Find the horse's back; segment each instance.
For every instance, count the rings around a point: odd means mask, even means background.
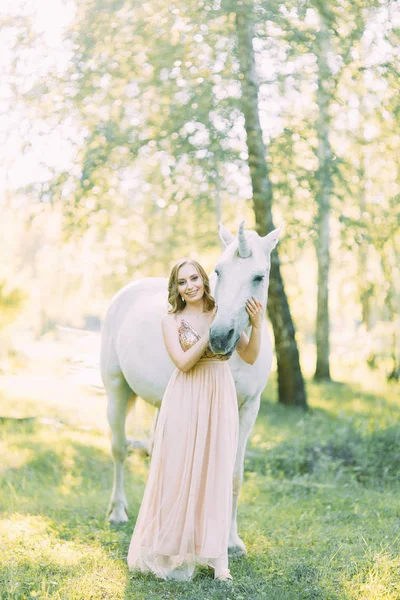
[[[117,372],[121,372],[128,384],[134,392],[152,404],[158,404],[161,400],[165,388],[174,366],[166,351],[162,338],[161,323],[162,316],[167,312],[167,278],[144,278],[127,285],[118,292],[112,301],[105,319],[102,335],[102,349],[101,356],[102,374],[104,383]]]

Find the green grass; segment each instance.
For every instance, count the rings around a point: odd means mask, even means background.
[[[105,599],[160,599],[305,600],[400,599],[400,528],[399,475],[400,469],[399,386],[366,392],[352,384],[308,385],[310,413],[286,409],[272,402],[274,385],[271,381],[266,390],[245,463],[245,478],[240,500],[239,530],[248,548],[248,556],[230,561],[234,582],[231,588],[214,582],[211,571],[203,568],[192,583],[161,582],[150,575],[131,575],[126,568],[126,554],[147,476],[148,459],[134,453],[128,457],[126,472],[126,491],[130,506],[130,522],[119,529],[111,528],[105,519],[112,483],[112,466],[108,436],[99,422],[99,413],[104,414],[104,398],[90,399],[97,412],[89,430],[73,424],[80,423],[76,398],[71,408],[62,406],[63,422],[7,419],[0,421],[1,449],[0,488],[0,597],[9,600],[43,598],[74,600]],[[14,396],[7,389],[0,398],[0,415],[57,417],[57,401],[44,403]]]

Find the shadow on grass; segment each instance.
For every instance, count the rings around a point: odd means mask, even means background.
[[[284,588],[280,587],[277,575],[270,574],[269,558],[263,554],[231,560],[234,579],[232,588],[214,581],[212,569],[201,568],[192,583],[161,582],[151,575],[129,573],[125,565],[127,552],[143,490],[148,461],[134,456],[128,462],[136,466],[141,463],[138,475],[128,468],[126,480],[127,495],[132,506],[130,522],[119,528],[110,528],[105,516],[112,485],[112,462],[110,452],[72,440],[65,429],[52,436],[43,425],[19,425],[8,430],[13,436],[12,448],[16,450],[29,448],[34,456],[18,468],[5,469],[0,478],[0,488],[3,499],[3,518],[28,523],[42,517],[31,541],[28,537],[23,552],[18,550],[14,566],[3,566],[0,576],[8,588],[8,597],[14,599],[30,595],[44,579],[49,587],[53,579],[61,585],[80,586],[79,580],[83,571],[97,582],[99,565],[103,560],[118,566],[125,590],[124,597],[128,600],[139,597],[196,599],[265,598],[272,600],[292,599],[294,592],[299,600],[309,597],[325,599],[334,597],[325,594],[320,584],[314,583],[319,592],[310,597],[300,593],[297,583],[285,578]],[[59,563],[55,548],[68,548],[70,543],[77,558],[74,564],[66,565]],[[50,549],[45,559],[34,559],[36,543],[40,552],[43,539]],[[92,553],[101,548],[101,557],[91,559]],[[17,582],[20,587],[11,592]]]
[[[118,529],[110,528],[105,516],[111,490],[113,473],[111,452],[90,444],[90,435],[86,444],[73,438],[67,428],[53,433],[41,424],[27,423],[7,426],[8,433],[13,436],[12,449],[31,449],[32,457],[19,467],[5,470],[0,477],[0,488],[3,498],[3,514],[41,515],[47,519],[55,540],[75,542],[84,549],[100,548],[107,559],[116,565],[123,565],[126,600],[139,597],[205,599],[233,598],[237,599],[264,598],[271,600],[333,600],[346,598],[346,594],[325,586],[322,573],[322,552],[315,558],[303,548],[301,534],[290,547],[290,538],[279,546],[265,548],[255,542],[250,548],[250,557],[232,560],[233,586],[230,593],[224,585],[213,581],[213,573],[202,569],[192,583],[161,582],[151,575],[129,575],[125,565],[128,548],[146,480],[148,461],[136,455],[129,458],[126,473],[126,490],[131,509],[129,522]],[[313,481],[305,479],[301,495],[311,494],[319,479],[333,473],[324,495],[324,503],[335,484],[335,476],[344,468],[358,481],[363,468],[367,468],[365,474],[377,481],[390,481],[392,470],[386,470],[387,462],[395,459],[399,441],[396,427],[366,433],[360,432],[354,419],[344,419],[321,407],[306,413],[263,401],[256,428],[259,440],[253,440],[246,461],[246,470],[261,476],[258,481],[272,489],[260,497],[262,506],[243,500],[238,516],[247,527],[259,519],[264,524],[273,519],[274,510],[280,513],[279,503],[285,499],[285,491],[281,485],[302,477],[314,477]],[[49,564],[49,576],[68,577],[67,569]],[[293,501],[301,504],[302,499],[299,494]],[[313,511],[312,499],[305,501]],[[354,515],[346,512],[346,518],[355,519]],[[345,397],[352,393],[346,386]],[[309,533],[305,532],[303,536],[307,543]],[[246,531],[246,537],[251,543],[251,535]],[[271,486],[272,478],[278,485]],[[286,509],[293,510],[288,502]]]
[[[46,427],[39,424],[27,423],[13,427],[12,449],[13,454],[29,450],[32,457],[18,467],[3,468],[0,474],[0,490],[2,490],[2,513],[4,517],[13,513],[26,514],[39,514],[53,521],[54,529],[58,531],[60,539],[69,539],[75,535],[86,537],[90,532],[95,535],[97,531],[117,532],[132,531],[132,522],[118,529],[111,529],[106,519],[106,512],[112,488],[113,468],[111,453],[99,448],[68,439],[68,430],[64,429],[60,432],[55,442],[54,432],[46,440]],[[126,470],[126,480],[127,496],[132,498],[131,518],[136,517],[144,486],[146,467],[142,467],[141,473],[135,474],[130,467],[128,458]],[[35,440],[35,433],[45,438],[41,441]],[[102,541],[101,537],[96,539]]]
[[[360,384],[333,381],[328,383],[324,382],[319,383],[312,381],[307,381],[308,407],[309,411],[313,412],[323,409],[327,414],[335,416],[344,412],[354,417],[368,419],[383,414],[396,414],[400,419],[400,405],[396,391],[400,391],[400,386],[387,387],[386,393],[369,392],[362,389]],[[295,407],[287,407],[277,402],[276,393],[276,385],[274,378],[270,379],[263,393],[259,416],[274,417],[274,411],[271,412],[271,406],[280,408],[285,412],[303,414],[303,410]]]
[[[242,600],[254,599],[261,600],[319,600],[345,600],[346,596],[344,593],[337,594],[330,589],[326,589],[317,569],[301,560],[288,570],[288,574],[282,575],[265,555],[260,556],[235,558],[230,560],[230,566],[233,577],[232,584],[228,585],[214,581],[212,570],[200,569],[192,582],[188,583],[181,583],[170,581],[161,581],[149,574],[136,574],[131,576],[126,589],[125,600],[131,600],[136,597],[138,584],[140,583],[140,590],[145,593],[145,598],[150,597],[159,599],[202,600],[225,600],[229,599]]]
[[[326,469],[336,472],[345,469],[358,481],[368,485],[396,483],[400,467],[400,428],[392,423],[400,419],[400,403],[387,398],[383,395],[364,392],[357,385],[342,383],[317,384],[310,382],[309,387],[310,410],[305,412],[301,409],[288,407],[271,401],[271,383],[265,390],[256,424],[248,446],[245,469],[280,478],[291,478],[304,475],[315,475]]]

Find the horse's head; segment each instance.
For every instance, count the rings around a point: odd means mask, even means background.
[[[221,223],[219,234],[225,245],[225,250],[215,266],[214,272],[210,278],[213,295],[216,301],[218,309],[210,330],[210,345],[213,351],[218,354],[232,354],[243,330],[249,326],[249,317],[245,307],[247,299],[254,296],[262,303],[265,311],[267,302],[270,267],[270,253],[275,247],[279,238],[280,230],[276,229],[264,237],[260,237],[255,231],[244,231],[243,221],[240,225],[237,237],[233,236]]]

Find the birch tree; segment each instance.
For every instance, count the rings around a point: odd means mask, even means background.
[[[316,249],[318,269],[318,287],[316,327],[316,368],[314,376],[316,380],[330,380],[330,330],[329,307],[329,279],[330,257],[330,211],[332,188],[332,159],[333,155],[330,140],[330,118],[329,107],[333,92],[333,86],[332,75],[329,64],[329,54],[331,50],[331,36],[327,21],[323,11],[319,9],[319,29],[316,33],[315,48],[318,68],[317,91],[318,116],[316,124],[318,143],[316,152],[318,159],[318,168],[315,175],[317,187],[316,195],[317,211],[317,228]]]
[[[253,203],[257,230],[260,235],[265,235],[274,228],[272,213],[272,188],[267,165],[267,149],[263,140],[258,110],[258,85],[253,46],[253,25],[245,6],[242,10],[236,10],[235,18],[237,41],[237,52],[241,68],[242,98],[242,108],[245,120],[250,173],[253,191]],[[274,332],[278,372],[279,401],[285,404],[307,407],[305,387],[299,360],[299,354],[295,336],[295,330],[288,303],[280,268],[279,254],[277,250],[272,254],[268,305],[268,313],[271,320]]]

